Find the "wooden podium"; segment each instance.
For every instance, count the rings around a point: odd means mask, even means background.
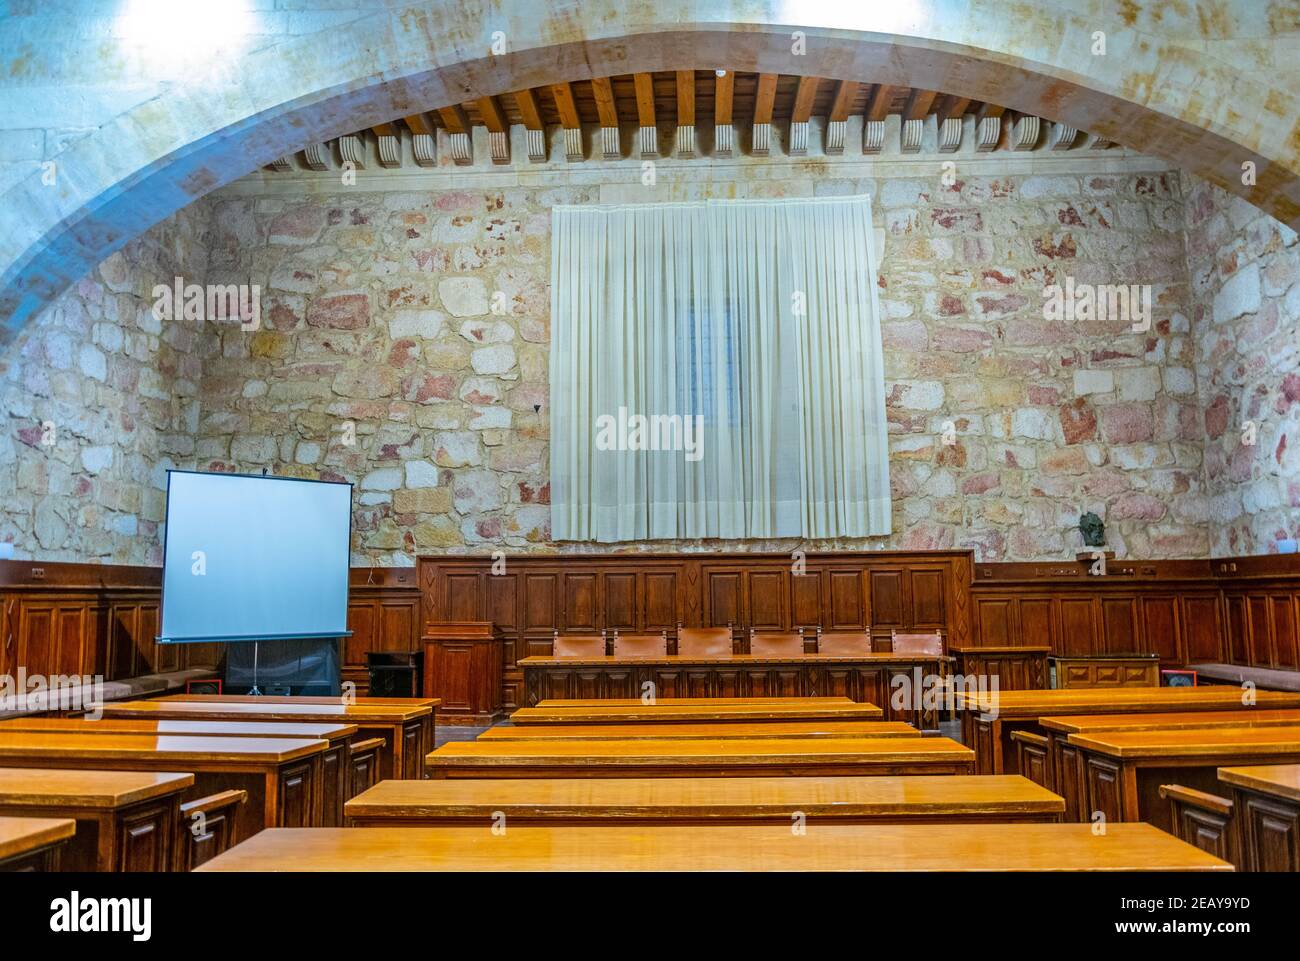
[[[502,639],[491,622],[446,622],[428,625],[422,639],[424,654],[423,696],[443,699],[436,716],[439,724],[480,726],[491,724],[502,715]]]

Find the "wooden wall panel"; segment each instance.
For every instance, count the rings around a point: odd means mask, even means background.
[[[872,570],[869,575],[870,591],[870,606],[873,613],[873,623],[883,628],[903,628],[904,622],[905,588],[903,570]]]
[[[605,608],[597,624],[611,631],[616,629],[628,632],[635,632],[638,626],[637,615],[637,575],[633,572],[611,572],[603,575],[605,590]]]
[[[1271,594],[1270,598],[1274,645],[1274,667],[1282,669],[1296,669],[1300,664],[1297,655],[1296,597],[1291,594]]]
[[[1141,598],[1141,630],[1146,642],[1145,646],[1148,651],[1159,654],[1162,660],[1174,663],[1181,662],[1185,655],[1180,649],[1180,633],[1178,619],[1178,596],[1162,594]]]
[[[926,569],[918,568],[910,571],[910,587],[912,622],[909,626],[920,629],[946,629],[948,620],[945,584],[947,580],[947,571],[943,568]]]
[[[1182,615],[1180,622],[1184,640],[1182,657],[1185,663],[1210,662],[1221,662],[1224,656],[1222,648],[1223,641],[1222,620],[1219,598],[1213,595],[1185,595],[1180,598]]]
[[[1096,637],[1096,604],[1094,598],[1066,597],[1059,601],[1060,621],[1060,643],[1058,649],[1060,653],[1072,655],[1087,655],[1097,652]]]

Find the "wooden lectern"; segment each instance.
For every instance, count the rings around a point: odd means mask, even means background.
[[[438,724],[488,726],[502,715],[502,637],[496,632],[492,622],[476,622],[427,623],[422,639],[424,658],[423,696],[443,699],[437,712]]]

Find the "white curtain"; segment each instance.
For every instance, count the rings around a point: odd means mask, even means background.
[[[869,197],[555,208],[553,214],[550,390],[552,535],[555,540],[610,542],[657,539],[862,537],[889,533],[891,516],[878,306],[870,253],[872,227]]]

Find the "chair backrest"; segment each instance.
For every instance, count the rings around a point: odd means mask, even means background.
[[[822,633],[818,631],[817,646],[818,653],[832,655],[850,655],[872,653],[872,636],[868,633]]]
[[[597,636],[591,635],[560,635],[556,632],[553,638],[553,656],[596,657],[606,657],[606,638],[604,633]]]
[[[805,654],[802,630],[791,633],[784,632],[758,633],[751,629],[750,636],[750,654],[757,656],[780,656],[801,655]]]
[[[627,634],[615,633],[613,645],[613,652],[615,657],[662,657],[667,655],[667,639],[666,631],[659,634]]]
[[[901,634],[891,630],[891,648],[894,653],[921,654],[942,656],[943,652],[943,641],[942,634],[938,632],[928,633],[915,633]]]
[[[687,628],[679,626],[677,640],[677,655],[682,656],[709,657],[728,657],[733,655],[734,651],[731,627]]]

